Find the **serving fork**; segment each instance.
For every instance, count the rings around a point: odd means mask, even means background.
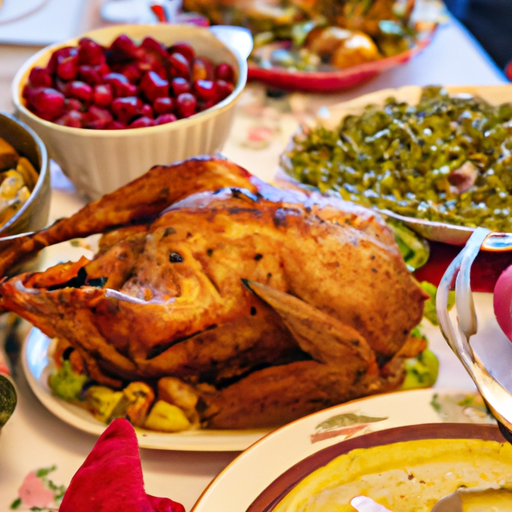
[[[471,287],[470,273],[472,264],[481,249],[497,252],[504,251],[512,251],[512,233],[496,233],[484,228],[476,228],[464,248],[452,262],[447,269],[438,287],[436,302],[436,309],[442,333],[450,347],[461,362],[476,386],[491,413],[498,422],[501,432],[508,441],[512,443],[512,394],[491,375],[471,346],[470,339],[477,331],[477,319]],[[455,306],[457,314],[457,325],[453,324],[448,309],[448,298],[451,290],[455,290]]]

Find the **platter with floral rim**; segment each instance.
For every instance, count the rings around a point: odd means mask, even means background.
[[[21,353],[21,364],[29,386],[41,403],[57,418],[82,431],[98,436],[102,434],[107,425],[97,420],[86,410],[56,397],[51,391],[48,385],[48,375],[53,369],[49,352],[51,340],[36,328],[32,328],[24,341]],[[166,433],[140,429],[136,429],[139,447],[160,450],[168,450],[224,452],[234,452],[243,450],[268,433],[270,429],[236,431],[232,430],[193,430],[177,433]],[[73,240],[45,248],[40,254],[38,268],[43,269],[65,261],[75,261],[83,256],[91,258],[97,249],[99,235],[95,235],[83,240]]]
[[[37,329],[33,327],[24,343],[22,354],[22,366],[29,385],[36,396],[47,409],[56,416],[67,423],[83,431],[99,436],[106,429],[107,425],[97,420],[84,409],[56,397],[51,391],[47,383],[49,373],[52,367],[48,353],[51,340]],[[243,431],[221,430],[193,430],[177,433],[166,433],[140,429],[136,429],[139,444],[140,448],[147,448],[163,450],[204,451],[241,451],[249,446],[266,434],[269,430],[247,430]]]
[[[29,385],[40,402],[56,417],[80,430],[99,436],[105,430],[106,425],[98,421],[85,410],[58,398],[52,394],[47,382],[50,360],[48,352],[50,340],[38,330],[34,328],[29,333],[24,343],[21,355],[22,366]],[[172,434],[137,430],[140,447],[164,450],[209,451],[243,451],[266,435],[270,430],[223,431],[207,430],[194,430]],[[493,314],[492,295],[488,293],[474,293],[479,324],[479,331],[472,343],[486,365],[495,369],[505,385],[512,387],[508,361],[512,360],[512,345],[500,330]],[[437,327],[424,320],[421,327],[429,342],[430,348],[438,357],[441,362],[440,374],[436,385],[440,388],[464,387],[472,390],[472,384],[455,355],[451,351]],[[76,260],[81,256],[90,256],[96,243],[93,237],[85,241],[71,241],[48,248],[43,251],[39,267],[44,268],[62,261]],[[421,406],[418,401],[417,409],[410,411],[416,422],[432,421],[432,409],[425,401]],[[401,397],[406,395],[399,392],[395,401],[394,395],[382,395],[382,401],[400,404]],[[409,421],[401,412],[398,417],[391,419],[398,422]],[[380,407],[381,396],[367,399],[376,404]],[[432,391],[418,391],[419,396],[426,396]],[[390,420],[382,423],[387,428]],[[323,443],[313,443],[315,448]],[[340,440],[333,437],[333,442]]]
[[[295,421],[269,434],[246,450],[210,483],[190,512],[209,512],[219,510],[226,512],[245,512],[262,493],[278,478],[307,457],[336,444],[366,434],[412,425],[454,423],[495,424],[494,420],[487,412],[479,396],[470,390],[441,388],[402,391],[362,399],[327,409]]]

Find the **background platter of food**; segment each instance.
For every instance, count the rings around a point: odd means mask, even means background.
[[[261,81],[271,86],[293,90],[332,92],[352,86],[369,79],[388,69],[405,63],[427,46],[433,35],[442,11],[442,4],[436,0],[375,0],[363,2],[359,0],[330,1],[288,0],[280,3],[250,0],[242,2],[195,0],[184,0],[185,10],[195,11],[205,16],[214,24],[239,25],[249,27],[254,35],[255,47],[249,60],[249,78]]]
[[[441,247],[447,254],[438,254],[444,264],[434,271],[437,279],[459,249],[447,245],[462,246],[476,227],[481,225],[497,231],[512,231],[509,220],[512,203],[512,187],[509,182],[510,124],[512,117],[512,86],[421,87],[413,86],[378,91],[335,106],[322,113],[313,127],[300,127],[282,155],[277,179],[287,185],[319,189],[326,194],[332,194],[378,209],[389,219],[399,222],[430,241],[434,253]],[[496,276],[511,262],[510,254],[487,255],[483,253],[480,259],[492,261],[492,268],[485,269],[485,282],[487,287],[493,284],[489,271]]]

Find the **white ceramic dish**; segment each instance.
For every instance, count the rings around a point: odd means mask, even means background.
[[[213,480],[196,503],[191,512],[245,512],[257,497],[277,478],[300,461],[321,450],[347,439],[364,434],[402,426],[429,423],[457,422],[490,423],[495,422],[484,410],[474,406],[460,405],[465,399],[475,396],[467,390],[441,389],[426,389],[394,393],[358,400],[319,412],[296,421],[271,433],[245,451]]]
[[[38,330],[33,328],[24,344],[22,355],[22,364],[29,385],[36,396],[49,411],[62,420],[85,432],[99,436],[105,430],[106,425],[98,421],[84,409],[66,402],[54,396],[47,383],[49,361],[48,356],[48,348],[50,340]],[[173,434],[157,432],[136,428],[139,447],[166,450],[207,451],[242,451],[266,434],[269,430],[249,430],[245,431],[197,430]]]
[[[109,45],[119,34],[125,34],[137,41],[148,35],[167,45],[180,41],[188,41],[198,54],[209,58],[214,62],[225,62],[233,66],[238,77],[235,89],[227,98],[211,108],[187,119],[152,127],[123,130],[94,130],[65,127],[39,118],[24,106],[21,94],[32,67],[46,65],[53,51],[59,47],[77,44],[78,38],[44,48],[24,63],[14,78],[11,91],[17,115],[40,135],[45,143],[51,156],[75,185],[93,200],[116,189],[143,174],[155,164],[168,164],[201,154],[213,154],[221,150],[229,134],[233,118],[235,105],[245,85],[247,77],[247,64],[245,58],[236,49],[232,50],[208,29],[189,25],[158,24],[154,25],[125,25],[108,27],[82,34],[104,45]]]
[[[394,97],[398,101],[416,105],[421,97],[422,87],[418,86],[405,86],[397,89],[385,89],[358,97],[350,101],[341,103],[333,106],[328,109],[321,109],[314,124],[324,126],[329,129],[335,129],[346,115],[360,115],[367,105],[383,105],[387,98]],[[473,232],[472,228],[402,216],[386,210],[384,214],[402,221],[421,235],[430,240],[463,246]],[[476,95],[494,105],[505,103],[512,101],[512,85],[484,86],[448,86],[444,87],[452,94],[467,94]],[[277,174],[277,180],[291,183],[296,185],[300,185],[298,181],[290,177],[280,168]],[[293,146],[293,139],[288,144],[289,149]],[[285,153],[281,157],[281,163],[286,159]]]

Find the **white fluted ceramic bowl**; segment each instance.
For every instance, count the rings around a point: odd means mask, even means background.
[[[76,187],[86,193],[90,198],[95,199],[118,188],[143,174],[154,165],[168,164],[201,154],[213,154],[221,150],[229,134],[234,114],[235,104],[245,85],[247,77],[247,63],[243,56],[223,43],[208,29],[190,25],[177,25],[159,24],[155,25],[123,25],[94,30],[68,41],[47,47],[37,53],[24,64],[17,73],[12,84],[12,95],[18,117],[37,132],[46,145],[50,155],[60,166]],[[25,107],[21,93],[33,66],[45,66],[56,49],[63,46],[76,45],[80,37],[89,37],[103,45],[109,45],[119,34],[125,34],[137,41],[149,35],[168,46],[182,40],[192,45],[197,54],[210,58],[214,63],[225,62],[233,66],[237,77],[235,89],[227,98],[211,108],[189,118],[158,126],[124,130],[97,130],[65,127],[39,118]]]

